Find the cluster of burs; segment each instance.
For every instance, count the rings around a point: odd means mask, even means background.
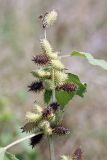
[[[22,128],[23,132],[27,132],[36,133],[40,130],[40,134],[31,138],[31,144],[33,148],[37,143],[41,142],[40,141],[44,135],[55,135],[53,134],[60,135],[65,135],[70,133],[70,131],[61,124],[60,120],[58,115],[60,111],[60,106],[57,102],[55,96],[55,90],[74,91],[76,88],[76,86],[67,82],[67,75],[66,70],[60,59],[62,59],[58,56],[58,52],[54,51],[46,37],[46,29],[53,25],[55,21],[57,18],[57,14],[54,10],[50,12],[40,16],[40,20],[42,21],[43,28],[45,33],[44,38],[40,40],[41,52],[39,55],[34,56],[32,60],[36,65],[37,63],[38,69],[34,71],[32,71],[33,76],[35,77],[35,81],[31,83],[28,87],[29,87],[29,91],[37,92],[37,93],[42,91],[43,92],[47,90],[53,91],[52,92],[52,99],[50,103],[49,103],[47,107],[44,107],[37,104],[38,103],[35,104],[32,112],[27,112],[26,114],[26,118],[27,122]]]

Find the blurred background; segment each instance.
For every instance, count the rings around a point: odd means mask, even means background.
[[[43,32],[40,21],[38,18],[41,13],[55,9],[59,15],[57,23],[50,29],[48,31],[47,35],[54,48],[61,52],[61,54],[68,54],[74,50],[89,52],[95,57],[105,59],[107,62],[107,0],[53,0],[0,0],[0,146],[4,146],[25,135],[21,133],[20,127],[24,124],[25,120],[24,118],[26,111],[31,110],[35,99],[40,97],[39,95],[35,95],[27,92],[27,86],[34,79],[30,73],[36,66],[31,61],[33,55],[38,54],[40,50],[39,43],[40,38],[43,37]],[[88,84],[87,92],[84,98],[76,97],[69,103],[64,118],[64,124],[71,129],[72,133],[69,137],[56,138],[55,141],[56,158],[59,159],[60,155],[65,154],[71,155],[74,150],[80,145],[82,149],[86,160],[107,160],[107,89],[107,72],[97,67],[89,65],[86,60],[75,57],[63,59],[64,63],[71,72],[79,75],[82,81]],[[37,148],[32,150],[29,146],[29,142],[22,143],[10,149],[9,151],[17,155],[20,160],[38,160],[49,159],[48,145],[45,139]]]

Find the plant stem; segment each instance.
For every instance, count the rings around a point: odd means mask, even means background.
[[[10,144],[5,147],[4,146],[5,150],[6,150],[17,144],[22,142],[23,141],[31,138],[41,133],[41,132],[36,133],[38,134],[32,134],[30,135],[15,141],[14,142]]]
[[[50,154],[50,160],[55,160],[55,156],[54,147],[53,139],[52,135],[49,136],[49,140]],[[52,67],[52,80],[53,84],[52,97],[52,102],[55,102],[56,101],[55,94],[55,88],[54,75],[54,69]]]
[[[53,139],[52,135],[49,135],[48,137],[49,141],[50,155],[50,160],[55,160],[55,155],[54,148]],[[55,97],[55,90],[54,77],[54,70],[52,67],[52,80],[53,84],[52,97],[52,102],[55,102],[56,98]],[[46,28],[44,31],[44,37],[46,40],[47,37]]]
[[[72,56],[70,55],[64,55],[60,56],[60,58],[66,58]]]
[[[50,154],[50,160],[55,160],[55,154],[54,149],[53,138],[51,134],[49,137],[49,142]]]
[[[46,40],[47,37],[46,28],[44,31],[44,37]]]
[[[55,92],[55,88],[54,75],[54,69],[52,69],[52,80],[53,84],[52,95],[52,102],[55,102],[56,101]]]

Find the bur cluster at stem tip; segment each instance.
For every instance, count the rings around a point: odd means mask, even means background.
[[[41,49],[40,54],[35,55],[32,60],[37,66],[38,67],[36,70],[32,71],[32,73],[35,79],[28,87],[30,92],[31,91],[35,93],[36,93],[48,91],[52,91],[54,98],[51,103],[50,103],[46,106],[42,106],[36,103],[33,108],[33,111],[29,112],[27,112],[26,116],[27,122],[22,128],[23,133],[24,132],[31,132],[36,133],[34,132],[39,131],[43,133],[39,135],[32,138],[31,139],[31,143],[32,147],[33,147],[40,142],[43,136],[56,135],[65,135],[70,133],[69,129],[59,124],[61,120],[60,119],[59,113],[61,113],[61,107],[56,100],[55,94],[55,90],[57,91],[62,90],[70,92],[76,90],[76,86],[73,84],[67,82],[68,78],[68,74],[66,73],[64,64],[62,63],[60,58],[58,56],[58,52],[54,50],[50,43],[47,39],[45,34],[44,38],[40,39],[40,45]],[[53,25],[57,18],[57,14],[54,10],[50,12],[45,14],[46,15],[41,15],[40,18],[42,21],[43,28],[46,30],[46,28],[51,26],[52,25]]]
[[[46,12],[44,15],[40,15],[39,18],[40,18],[42,22],[42,26],[44,29],[48,28],[54,24],[57,19],[57,12],[54,10],[50,12]]]

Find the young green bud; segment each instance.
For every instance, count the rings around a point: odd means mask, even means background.
[[[45,134],[48,135],[52,135],[52,129],[51,128],[48,128],[45,130]]]
[[[48,58],[49,60],[53,59],[57,59],[58,57],[58,53],[57,52],[53,52],[53,50],[48,40],[46,39],[41,39],[41,47],[43,51],[43,55],[44,53]]]
[[[43,130],[44,134],[48,134],[48,135],[52,134],[52,129],[50,127],[50,123],[47,121],[46,120],[42,121],[39,125],[39,128]]]
[[[58,53],[56,52],[52,52],[52,53],[48,55],[51,61],[52,58],[53,59],[58,59]]]
[[[55,71],[54,78],[56,86],[57,85],[62,85],[67,79],[67,74],[66,74],[63,72],[59,71]]]
[[[41,39],[41,45],[44,55],[45,53],[48,57],[52,52],[53,50],[50,44],[47,39]]]
[[[37,104],[34,105],[34,110],[36,114],[42,114],[43,109],[41,108],[43,107],[41,107]]]
[[[46,22],[47,26],[52,26],[55,22],[57,18],[57,12],[53,10],[54,11],[52,11],[47,14],[46,15],[44,21]]]
[[[32,71],[32,73],[35,77],[40,78],[50,78],[51,75],[50,72],[40,69],[39,69],[35,71]]]
[[[54,84],[53,84],[52,80],[45,80],[43,83],[45,89],[50,90],[52,90],[54,88]]]
[[[54,68],[58,70],[63,70],[64,69],[64,65],[62,64],[60,60],[56,59],[58,60],[51,60],[51,63],[53,67]]]
[[[50,123],[46,120],[42,121],[39,125],[39,128],[44,130],[45,129],[50,127]]]
[[[26,119],[30,122],[38,122],[41,118],[41,114],[36,114],[31,112],[27,112],[26,115]]]

